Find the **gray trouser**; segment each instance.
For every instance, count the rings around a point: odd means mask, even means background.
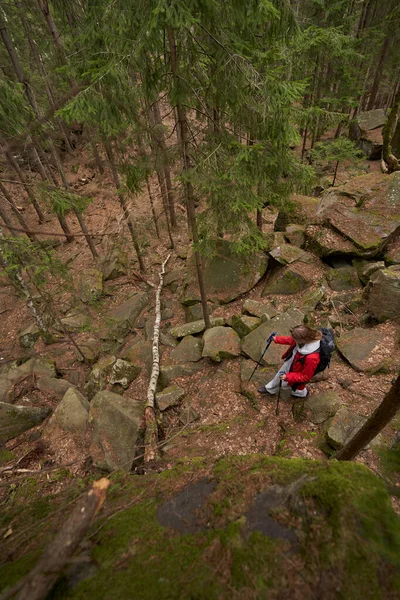
[[[266,390],[271,394],[277,393],[279,389],[280,380],[279,371],[272,380],[265,385]],[[292,396],[303,397],[307,396],[308,391],[305,387],[303,390],[298,390],[290,392]],[[282,390],[288,390],[290,387],[287,381],[282,381]]]

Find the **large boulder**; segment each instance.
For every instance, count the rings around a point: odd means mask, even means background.
[[[172,360],[177,363],[188,362],[198,362],[202,357],[203,344],[203,340],[199,338],[196,338],[190,335],[183,338],[180,342],[177,347],[172,350],[170,355]]]
[[[203,332],[205,329],[205,323],[203,319],[199,319],[201,320],[191,322],[181,325],[176,326],[170,330],[170,334],[177,338],[181,338],[190,335],[194,335]],[[222,317],[211,317],[210,322],[212,327],[223,326],[226,320]]]
[[[296,224],[290,223],[292,224],[287,225],[285,231],[285,237],[289,243],[302,249],[305,245],[306,240],[305,233],[305,225]]]
[[[222,303],[228,303],[244,293],[252,289],[265,273],[267,269],[268,259],[266,255],[261,252],[251,256],[235,253],[233,243],[221,239],[216,246],[216,254],[212,257],[203,259],[205,287],[210,301]],[[182,300],[183,304],[189,305],[198,302],[200,298],[198,287],[194,256],[192,253],[187,259],[188,275]]]
[[[265,304],[251,299],[245,299],[243,306],[243,312],[248,313],[263,320],[268,320],[277,315],[277,311],[278,312],[274,306]]]
[[[397,172],[390,176],[375,173],[356,177],[350,180],[345,184],[323,194],[313,224],[308,227],[306,232],[311,246],[321,255],[338,254],[371,258],[379,254],[388,237],[393,234],[398,226],[398,214],[400,203],[400,179],[396,178]]]
[[[277,271],[267,282],[261,293],[262,298],[269,295],[294,295],[305,290],[318,280],[323,274],[323,267],[314,259],[313,263],[300,260],[292,263]]]
[[[394,364],[399,363],[397,345],[397,335],[394,327],[388,328],[384,324],[371,329],[365,329],[358,327],[344,333],[336,339],[336,345],[339,352],[351,365],[355,370],[365,372],[371,374],[378,372],[383,369],[390,369]]]
[[[161,367],[159,376],[157,384],[157,391],[165,388],[171,384],[175,379],[189,377],[202,370],[204,365],[202,361],[196,364],[192,363],[187,363],[172,365],[168,365],[164,367]]]
[[[64,379],[60,379],[44,376],[39,378],[36,384],[37,388],[41,391],[50,396],[58,399],[62,399],[64,395],[73,385],[68,381]]]
[[[367,420],[367,418],[361,415],[355,413],[345,406],[342,406],[329,423],[326,432],[326,439],[329,445],[335,450],[339,450],[347,444],[361,428]],[[382,436],[378,435],[371,441],[371,445],[379,445]]]
[[[11,405],[0,401],[0,446],[7,442],[7,441],[16,437],[28,430],[40,424],[51,413],[51,408],[26,406]]]
[[[269,254],[273,259],[282,265],[287,265],[292,263],[298,260],[302,260],[304,262],[312,262],[313,258],[303,250],[296,246],[289,244],[281,244],[270,251]]]
[[[349,127],[349,137],[369,160],[376,160],[380,159],[382,150],[382,134],[379,132],[373,131],[379,128],[385,123],[386,119],[385,113],[383,109],[376,109],[359,113],[357,118],[350,122]]]
[[[92,429],[92,439],[90,450],[95,466],[108,471],[119,469],[130,471],[135,456],[136,446],[140,432],[144,409],[143,403],[106,391],[97,392],[90,405],[89,424]]]
[[[86,430],[88,422],[90,404],[87,399],[74,388],[69,388],[65,394],[53,414],[48,426],[50,430],[54,423],[63,430],[75,434],[84,434]]]
[[[214,361],[219,362],[225,358],[234,358],[240,355],[240,339],[236,331],[229,327],[213,327],[213,328],[206,330],[203,337],[204,345],[202,355],[210,358]]]
[[[32,358],[18,366],[16,364],[12,364],[9,368],[4,370],[0,376],[0,401],[5,402],[12,402],[14,386],[23,379],[32,376],[38,378],[45,376],[56,378],[56,371],[54,361],[44,358]]]
[[[203,318],[203,309],[201,303],[197,303],[192,305],[186,306],[184,307],[185,311],[185,319],[187,323],[195,321],[202,320]],[[207,305],[210,315],[214,309],[215,309],[216,305],[212,303],[208,303]]]
[[[340,399],[336,393],[331,391],[328,391],[320,393],[314,394],[309,397],[303,402],[296,402],[295,406],[299,407],[297,412],[301,412],[301,417],[305,418],[314,424],[319,424],[323,423],[334,416],[339,409],[341,405]]]
[[[112,309],[106,313],[105,318],[106,323],[108,326],[108,332],[104,335],[107,337],[112,337],[121,338],[125,337],[134,326],[137,319],[141,313],[148,304],[148,295],[143,292],[139,292],[115,308]]]
[[[289,210],[280,210],[274,226],[275,231],[285,231],[287,226],[294,223],[304,225],[313,220],[319,203],[319,199],[314,197],[294,194],[291,198],[291,201],[289,205]]]
[[[343,291],[355,289],[360,287],[360,281],[356,269],[353,267],[350,266],[341,268],[333,269],[329,269],[326,275],[327,280],[331,289],[335,291]]]
[[[302,323],[304,316],[301,312],[294,309],[292,311],[280,314],[268,321],[264,322],[242,340],[242,351],[247,356],[258,362],[265,348],[267,339],[272,332],[278,331],[279,335],[290,335],[290,329]],[[272,342],[262,361],[262,365],[275,367],[282,363],[281,356],[284,352],[286,347]]]
[[[241,338],[243,338],[260,325],[260,319],[256,317],[252,317],[245,315],[233,315],[229,323],[239,336]]]
[[[357,117],[357,120],[361,128],[367,131],[373,130],[384,125],[386,121],[386,117],[385,110],[381,108],[376,109],[360,112]]]
[[[106,356],[101,359],[94,365],[88,379],[88,381],[85,386],[85,391],[89,399],[93,398],[96,393],[106,388],[113,366],[117,360],[115,356],[111,355],[112,356]]]
[[[102,296],[103,292],[103,273],[95,268],[87,268],[89,269],[84,269],[80,276],[78,290],[79,296],[83,303],[90,303],[98,299]]]
[[[151,373],[152,363],[152,341],[140,339],[131,346],[125,349],[122,354],[122,358],[128,361],[134,365],[145,368],[147,373]]]
[[[388,244],[384,256],[385,262],[388,266],[400,264],[400,234],[395,239],[391,240]]]
[[[22,331],[19,335],[19,340],[21,347],[28,349],[33,348],[40,336],[40,331],[37,325],[33,323]]]
[[[126,390],[133,381],[134,381],[141,371],[141,367],[135,365],[125,360],[118,358],[112,366],[109,381],[109,385],[116,385],[120,386]]]
[[[100,260],[100,268],[105,282],[106,280],[112,280],[125,275],[128,273],[128,268],[129,262],[127,254],[123,251],[121,247],[115,245],[108,248],[104,256]]]
[[[156,400],[157,406],[160,411],[164,411],[168,408],[173,407],[179,405],[181,401],[185,395],[185,391],[177,385],[173,385],[164,389],[156,394]]]
[[[372,274],[366,291],[366,295],[368,311],[379,321],[384,321],[390,319],[400,321],[400,266],[396,265],[385,269],[379,270]]]

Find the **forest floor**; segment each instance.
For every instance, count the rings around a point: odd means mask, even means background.
[[[196,374],[175,382],[185,389],[186,397],[199,415],[199,420],[186,427],[179,423],[178,414],[171,412],[164,429],[165,440],[163,468],[170,468],[185,456],[191,458],[203,456],[215,459],[223,456],[256,453],[289,457],[325,459],[317,426],[295,422],[292,415],[292,400],[281,402],[280,416],[275,416],[275,399],[257,395],[252,400],[241,393],[241,358],[215,363],[206,358],[202,360],[203,368]],[[121,212],[109,172],[102,176],[96,172],[83,146],[79,146],[72,155],[67,155],[64,162],[72,185],[77,191],[94,199],[84,213],[89,231],[96,233],[95,244],[100,252],[112,241],[119,239],[124,230],[125,249],[130,240],[120,216]],[[355,371],[335,353],[330,369],[321,381],[311,384],[311,394],[329,390],[336,392],[342,402],[361,415],[369,416],[380,403],[391,384],[392,373],[369,375]],[[66,464],[73,475],[81,477],[91,472],[82,448],[73,448],[68,440],[59,439],[57,444],[39,445],[32,431],[6,444],[17,460],[22,459],[19,466],[33,472],[43,468],[53,469]],[[157,196],[154,202],[161,230],[161,240],[156,237],[147,192],[143,192],[131,200],[130,208],[137,226],[146,268],[145,278],[157,284],[159,267],[169,252],[161,199]],[[16,294],[5,278],[0,278],[0,312],[2,323],[0,334],[0,364],[32,354],[19,346],[19,332],[32,322],[24,302]],[[61,285],[56,279],[51,285],[54,310],[64,312],[73,300],[73,283],[84,270],[93,266],[93,259],[83,237],[77,237],[71,244],[62,243],[55,248],[55,256],[69,266],[70,283]],[[72,334],[78,344],[99,332],[104,324],[104,314],[136,291],[150,289],[139,277],[130,274],[104,284],[105,298],[87,308],[92,320],[91,330]],[[90,369],[78,360],[75,348],[67,337],[46,346],[40,341],[35,345],[34,354],[55,359],[59,374],[82,390]],[[176,248],[172,251],[167,270],[185,270],[185,257],[189,245],[185,211],[178,196],[176,206],[178,226],[174,234]],[[38,226],[36,216],[18,185],[9,185],[10,192],[32,230],[61,233],[57,220],[48,212],[45,224]],[[244,300],[248,298],[260,300],[262,281],[248,293],[231,303],[219,306],[211,315],[227,317],[241,313]],[[164,288],[163,299],[171,301],[173,316],[163,327],[185,323],[184,311],[178,295]],[[17,391],[21,402],[29,393],[29,401],[56,407],[57,402],[41,393],[28,383]],[[144,401],[148,384],[148,376],[143,371],[126,392],[127,397]],[[338,184],[359,173],[379,170],[379,162],[365,161],[355,172],[341,167],[338,172]],[[381,468],[380,459],[374,450],[366,449],[356,459],[380,474]],[[299,305],[297,297],[277,296],[274,303],[279,311]],[[344,328],[359,325],[360,314],[347,314],[341,323]],[[266,210],[264,231],[273,230],[274,213]],[[161,364],[168,365],[171,349],[163,346]],[[80,232],[76,217],[69,216],[68,221],[74,234]],[[390,426],[382,433],[389,444],[394,434],[394,429]],[[137,273],[139,268],[132,249],[130,256],[132,270]],[[395,327],[389,321],[385,326],[388,337],[395,335]],[[150,294],[151,299],[145,317],[154,314],[154,297]],[[63,482],[57,479],[52,482],[52,493],[62,486]],[[123,344],[128,347],[134,336],[142,333],[136,330]],[[155,178],[151,183],[153,190],[158,190]],[[48,235],[38,235],[43,239],[48,239]],[[12,180],[12,174],[3,177]]]

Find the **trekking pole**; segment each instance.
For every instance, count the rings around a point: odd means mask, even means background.
[[[266,342],[266,346],[262,354],[260,359],[257,363],[248,381],[250,381],[252,378],[255,372],[260,365],[266,352],[271,344],[274,337],[279,332],[274,332],[267,338]]]
[[[279,414],[279,407],[281,392],[282,385],[282,381],[280,378],[279,385],[278,395],[277,398],[276,409],[275,413],[277,417]],[[286,373],[282,371],[280,373],[279,371],[279,376],[283,375]]]

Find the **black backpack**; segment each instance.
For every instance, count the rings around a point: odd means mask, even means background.
[[[315,371],[314,376],[319,373],[323,372],[326,368],[330,366],[331,356],[335,348],[334,339],[334,333],[332,329],[328,328],[321,328],[322,336],[320,343],[320,361]]]

